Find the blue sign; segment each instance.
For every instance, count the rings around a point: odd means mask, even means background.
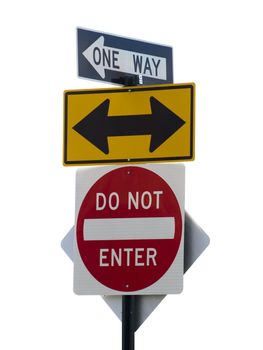
[[[134,83],[146,85],[155,84],[173,83],[172,47],[165,46],[102,33],[79,28],[77,29],[78,51],[78,73],[80,77],[109,82],[122,85],[134,84]]]

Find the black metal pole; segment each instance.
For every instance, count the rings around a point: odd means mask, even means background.
[[[135,295],[123,295],[122,298],[122,350],[134,350],[135,346],[135,340],[134,342],[135,334],[135,299]],[[124,77],[122,82],[124,86],[135,86],[139,83],[139,79],[136,75],[131,77]]]
[[[134,342],[135,314],[135,296],[133,295],[126,295],[122,296],[122,350],[134,350]]]

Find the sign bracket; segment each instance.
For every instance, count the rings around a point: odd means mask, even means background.
[[[135,86],[140,85],[140,79],[139,75],[135,75],[133,76],[124,76],[119,79],[119,83],[120,83],[126,87],[129,86]]]

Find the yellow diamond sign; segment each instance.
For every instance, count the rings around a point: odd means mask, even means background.
[[[127,87],[121,88],[86,90],[77,90],[65,91],[64,96],[64,165],[86,165],[126,163],[179,161],[194,160],[194,106],[195,84],[179,84]]]

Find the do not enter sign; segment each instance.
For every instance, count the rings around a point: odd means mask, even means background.
[[[77,294],[102,294],[106,295],[117,294],[156,294],[179,293],[182,289],[183,267],[183,257],[184,195],[184,165],[179,165],[143,166],[106,167],[102,169],[80,170],[77,175],[77,193],[75,255],[74,289]]]

